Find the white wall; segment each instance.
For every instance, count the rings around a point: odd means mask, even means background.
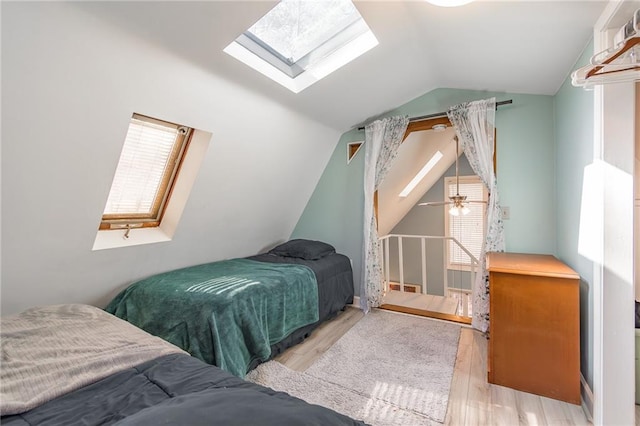
[[[633,187],[635,132],[635,89],[634,83],[619,83],[596,86],[594,92],[595,101],[594,162],[589,168],[595,171],[595,200],[592,215],[597,219],[593,230],[594,280],[594,380],[593,393],[595,397],[593,416],[594,424],[633,424],[635,415],[634,394],[635,347],[634,343],[633,224]],[[594,27],[594,52],[600,52],[611,47],[614,33],[631,18],[640,5],[640,1],[610,1]]]
[[[77,302],[104,305],[121,289],[135,280],[165,270],[226,258],[254,254],[289,237],[341,134],[215,74],[215,70],[196,64],[84,11],[79,3],[2,3],[2,315],[14,313],[32,305]],[[133,111],[213,132],[213,139],[172,242],[99,251],[91,250],[130,118]]]

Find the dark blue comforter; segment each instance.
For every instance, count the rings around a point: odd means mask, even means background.
[[[0,422],[5,426],[51,425],[222,425],[226,426],[239,425],[291,425],[362,425],[362,423],[323,407],[312,405],[283,393],[244,381],[214,366],[210,366],[195,358],[184,354],[174,354],[164,356],[108,377],[100,381],[48,402],[30,411],[18,415],[1,417]]]

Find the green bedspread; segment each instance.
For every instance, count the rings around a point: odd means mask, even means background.
[[[310,268],[300,265],[264,263],[245,259],[233,259],[180,269],[157,275],[132,284],[113,299],[105,310],[131,323],[184,349],[197,358],[226,370],[239,377],[244,377],[251,362],[257,358],[263,361],[270,357],[271,345],[280,341],[296,329],[318,321],[318,295],[315,275]]]

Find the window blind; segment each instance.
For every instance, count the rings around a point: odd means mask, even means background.
[[[160,208],[169,190],[171,180],[175,173],[184,138],[185,130],[178,125],[135,114],[130,123],[112,185],[103,214],[103,220],[113,219],[140,218],[157,219]]]
[[[446,212],[445,214],[448,220],[447,227],[447,236],[455,238],[457,240],[479,260],[484,236],[485,216],[485,211],[486,205],[479,203],[465,203],[465,206],[469,208],[470,212],[466,215],[454,216],[448,214],[449,205],[445,206]],[[484,186],[478,177],[465,177],[460,179],[459,190],[460,195],[467,195],[467,200],[486,201],[486,192]],[[468,255],[454,242],[450,241],[448,253],[449,256],[448,261],[449,265],[470,265],[470,260]],[[446,178],[445,181],[447,196],[452,196],[456,194],[456,183],[455,178]]]

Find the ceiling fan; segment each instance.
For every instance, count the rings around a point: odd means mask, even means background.
[[[475,203],[486,204],[486,201],[476,200],[467,200],[467,196],[459,194],[459,168],[458,163],[459,151],[458,138],[456,134],[454,138],[456,145],[455,170],[456,174],[456,195],[449,196],[450,201],[434,202],[426,202],[417,204],[420,206],[442,206],[451,204],[452,206],[449,210],[449,214],[456,216],[465,215],[469,213],[470,209],[464,204],[469,203]]]

